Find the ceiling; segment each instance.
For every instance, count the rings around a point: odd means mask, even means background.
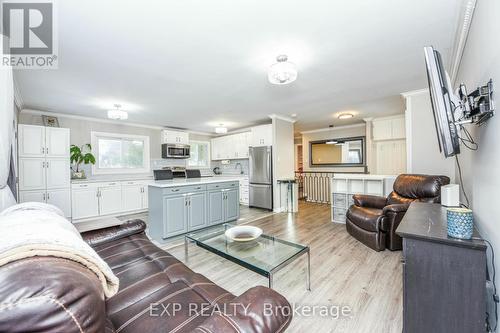
[[[58,70],[18,70],[15,76],[25,108],[103,118],[114,103],[121,103],[129,115],[129,122],[185,128],[192,130],[213,132],[215,126],[222,122],[231,130],[268,120],[268,114],[297,115],[297,130],[307,130],[324,127],[331,123],[346,124],[359,121],[364,117],[402,112],[403,108],[399,93],[424,87],[426,83],[422,46],[431,44],[440,50],[447,64],[450,58],[460,13],[461,0],[424,0],[412,1],[390,0],[368,1],[320,0],[304,1],[225,0],[129,1],[65,0],[58,3],[59,66]],[[285,53],[300,71],[297,81],[285,86],[270,85],[267,80],[267,69],[276,56]],[[354,111],[356,118],[339,122],[334,115],[345,110]]]

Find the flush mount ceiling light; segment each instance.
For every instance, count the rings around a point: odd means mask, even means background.
[[[222,125],[224,124],[221,124],[217,127],[215,127],[215,133],[219,134],[223,134],[227,133],[227,128]]]
[[[352,118],[355,116],[351,113],[341,113],[338,117],[338,119],[347,119]]]
[[[268,73],[268,79],[270,83],[279,85],[283,85],[288,84],[296,80],[298,73],[296,65],[292,63],[287,61],[288,57],[285,55],[279,55],[277,58],[277,62],[270,66]]]
[[[126,111],[120,110],[121,106],[120,104],[114,104],[115,109],[109,110],[107,111],[107,115],[109,119],[118,120],[124,120],[128,119],[128,114]]]

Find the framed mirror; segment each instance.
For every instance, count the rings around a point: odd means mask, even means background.
[[[310,141],[310,166],[364,166],[366,158],[365,153],[365,137],[351,137],[347,138],[342,138],[314,141]]]

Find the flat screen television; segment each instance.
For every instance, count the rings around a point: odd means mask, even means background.
[[[435,125],[437,133],[439,146],[440,151],[447,157],[453,156],[460,153],[460,142],[458,130],[454,113],[456,109],[460,107],[458,98],[453,94],[453,90],[450,81],[449,77],[443,66],[440,53],[431,47],[425,47],[424,49],[429,89]]]

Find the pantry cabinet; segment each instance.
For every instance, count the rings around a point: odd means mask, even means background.
[[[405,119],[404,115],[400,116],[396,116],[374,119],[372,123],[373,125],[373,141],[388,140],[394,140],[405,139],[406,135],[405,126]]]
[[[251,146],[255,147],[262,146],[270,146],[273,144],[272,141],[272,126],[273,125],[269,124],[268,125],[264,125],[256,126],[252,128],[252,137]]]
[[[249,147],[251,143],[251,132],[240,133],[214,138],[211,141],[211,154],[212,160],[222,160],[239,159],[243,159],[248,158]]]

